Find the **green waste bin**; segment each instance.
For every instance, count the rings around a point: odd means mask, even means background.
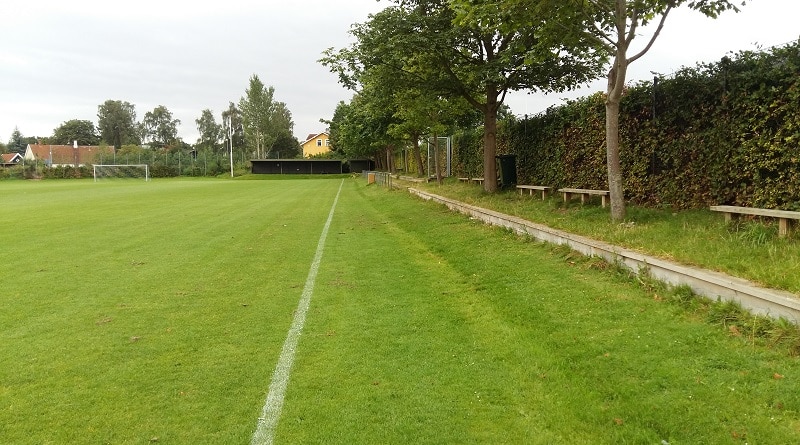
[[[500,187],[505,189],[514,187],[517,183],[516,162],[516,155],[511,154],[496,155],[497,166],[499,171],[500,183]]]

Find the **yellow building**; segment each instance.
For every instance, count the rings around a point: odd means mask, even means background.
[[[301,143],[303,157],[307,158],[316,155],[330,152],[330,145],[329,134],[326,132],[315,134],[309,134],[304,142]]]

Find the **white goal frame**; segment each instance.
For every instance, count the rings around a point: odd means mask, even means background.
[[[150,181],[149,168],[148,164],[93,164],[93,170],[94,182],[98,182],[98,167],[118,167],[122,168],[135,167],[144,168],[144,178],[146,182]]]

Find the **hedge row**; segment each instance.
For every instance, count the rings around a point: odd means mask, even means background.
[[[627,201],[650,206],[705,207],[711,204],[727,204],[800,210],[800,46],[799,42],[761,52],[742,52],[714,63],[681,69],[673,77],[655,82],[643,82],[629,87],[623,100],[621,112],[621,155]],[[604,137],[605,115],[604,94],[598,93],[546,111],[528,119],[506,123],[500,128],[498,152],[517,154],[518,183],[550,185],[558,187],[607,188]],[[474,176],[483,174],[480,132],[464,132],[455,139],[455,167],[458,175]]]

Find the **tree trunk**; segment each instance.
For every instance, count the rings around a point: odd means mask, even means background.
[[[442,177],[440,164],[440,160],[438,135],[434,134],[433,136],[434,140],[434,156],[435,174],[438,186],[442,184]]]
[[[608,76],[607,95],[605,104],[606,110],[606,139],[608,182],[610,196],[611,218],[612,222],[622,222],[625,218],[625,209],[623,180],[620,159],[620,145],[619,126],[620,104],[624,89],[628,64],[627,53],[627,44],[625,31],[626,17],[626,0],[617,0],[616,7],[617,43],[612,67],[609,71]]]
[[[422,178],[425,174],[425,172],[422,158],[419,143],[419,135],[412,135],[412,150],[417,169],[417,176]]]
[[[623,183],[620,160],[619,117],[620,102],[618,98],[613,98],[610,93],[605,105],[606,111],[606,137],[607,159],[608,183],[610,195],[611,219],[616,222],[622,222],[625,218],[625,208]]]
[[[394,174],[396,173],[396,171],[393,153],[394,151],[394,146],[389,144],[386,148],[387,168],[387,172]]]
[[[497,112],[499,105],[497,101],[499,94],[496,86],[491,85],[487,87],[487,102],[484,110],[484,190],[489,193],[494,193],[498,190],[497,181],[496,153],[497,145]]]

